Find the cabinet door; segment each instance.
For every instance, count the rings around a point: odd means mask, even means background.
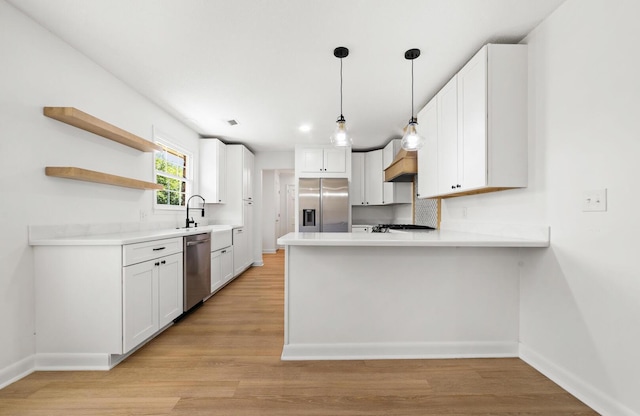
[[[242,172],[243,190],[243,200],[253,200],[253,177],[254,155],[247,149],[243,147],[242,151],[243,155],[243,168]]]
[[[350,187],[350,191],[351,205],[365,205],[365,184],[364,186],[365,178],[365,153],[352,153],[352,173]]]
[[[382,150],[376,150],[365,153],[365,205],[381,205],[383,202],[383,189],[384,173],[382,169]]]
[[[468,62],[458,74],[458,85],[459,143],[458,152],[459,156],[458,181],[462,190],[485,186],[487,182],[487,69],[487,48],[485,47]]]
[[[200,188],[200,193],[208,203],[224,203],[226,198],[226,179],[226,155],[225,144],[217,139],[200,139],[199,144]]]
[[[183,310],[183,254],[179,253],[156,260],[161,264],[157,267],[158,291],[158,302],[159,328],[163,327],[182,314]]]
[[[306,148],[301,150],[302,155],[301,158],[302,165],[301,170],[303,172],[308,172],[312,173],[317,172],[319,173],[324,171],[324,153],[322,148]]]
[[[458,121],[457,114],[458,110],[457,99],[457,78],[455,75],[436,96],[437,103],[438,123],[438,190],[439,194],[451,193],[461,186],[458,177],[458,165],[459,161],[458,154]]]
[[[211,253],[211,292],[213,292],[220,288],[224,283],[222,268],[222,262],[223,250],[219,250]]]
[[[233,261],[233,256],[234,250],[232,246],[226,248],[221,250],[221,272],[223,284],[229,281],[233,278],[234,274]]]
[[[154,334],[158,329],[158,304],[157,269],[159,265],[159,260],[152,260],[123,268],[123,348],[125,353],[129,351]]]
[[[323,160],[324,172],[331,173],[341,173],[346,172],[346,149],[343,147],[336,148],[324,148]]]
[[[418,184],[417,197],[422,198],[429,198],[438,195],[438,128],[437,99],[434,98],[419,112],[417,117],[420,127],[420,132],[425,139],[425,144],[422,148],[418,150]]]
[[[246,251],[246,236],[244,228],[238,228],[233,230],[233,258],[234,276],[236,276],[244,270],[247,256]]]

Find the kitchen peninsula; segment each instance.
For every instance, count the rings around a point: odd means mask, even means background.
[[[427,232],[363,233],[290,233],[277,240],[286,248],[285,283],[285,336],[282,360],[331,359],[492,357],[514,357],[518,355],[519,313],[519,276],[523,250],[542,249],[549,246],[549,227],[508,227],[482,226],[463,229],[452,224],[449,228]]]

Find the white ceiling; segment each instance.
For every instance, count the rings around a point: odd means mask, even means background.
[[[375,148],[400,135],[411,115],[411,64],[403,58],[406,49],[419,48],[423,52],[415,62],[415,106],[417,112],[484,43],[517,43],[565,0],[90,0],[7,0],[203,136],[218,137],[228,142],[243,142],[256,151],[292,149],[295,143],[327,143],[339,112],[339,60],[332,55],[335,47],[346,46],[351,52],[343,61],[344,83],[344,114],[356,148]],[[304,122],[313,128],[308,134],[297,130]],[[240,124],[232,127],[225,122],[236,119]]]

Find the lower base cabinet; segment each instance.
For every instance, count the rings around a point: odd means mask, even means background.
[[[234,277],[233,256],[234,251],[232,246],[229,246],[211,253],[211,292],[213,293],[222,287]]]
[[[250,244],[249,236],[245,227],[241,228],[237,228],[233,229],[233,267],[234,271],[232,275],[237,276],[249,267],[251,263],[250,251],[249,242]]]
[[[42,361],[42,368],[107,368],[126,354],[156,334],[183,313],[183,237],[177,237],[123,245],[34,245],[35,298],[37,307],[35,311],[36,353]]]
[[[159,330],[181,315],[183,307],[183,253],[179,253],[129,266],[123,268],[123,345],[125,353],[129,351],[154,334]]]

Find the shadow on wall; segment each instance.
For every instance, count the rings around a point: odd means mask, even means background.
[[[621,403],[620,398],[638,397],[631,392],[640,384],[640,377],[634,365],[605,352],[623,348],[634,348],[638,346],[638,335],[617,326],[616,311],[629,311],[625,306],[620,307],[619,303],[627,300],[616,299],[615,291],[602,285],[608,278],[597,269],[598,261],[584,262],[584,256],[578,256],[575,250],[557,245],[547,249],[535,249],[523,250],[524,263],[521,269],[520,288],[520,328],[521,356],[559,384],[580,398],[585,394],[592,398],[596,395],[599,401],[615,407]],[[598,385],[592,385],[581,380],[598,380]],[[620,357],[629,357],[627,353],[621,351]],[[613,397],[601,392],[612,392]]]

